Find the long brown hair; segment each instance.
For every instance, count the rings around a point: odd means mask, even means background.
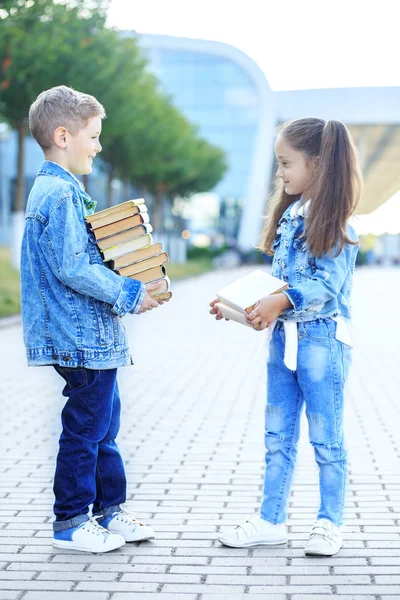
[[[335,254],[339,253],[346,243],[355,244],[347,235],[346,224],[356,208],[362,191],[362,179],[356,150],[347,128],[342,122],[333,120],[327,121],[316,118],[303,118],[283,123],[278,129],[278,133],[294,150],[302,152],[307,160],[319,157],[317,170],[305,200],[312,199],[305,220],[304,236],[311,255],[320,257],[325,253],[332,252],[335,248]],[[289,195],[285,192],[283,182],[279,180],[276,184],[276,189],[269,203],[268,213],[262,235],[262,249],[269,255],[273,254],[272,247],[276,234],[278,223],[284,212],[294,201],[298,200],[300,196]]]

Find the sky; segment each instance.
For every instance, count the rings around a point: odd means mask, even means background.
[[[338,87],[381,86],[400,86],[400,46],[399,42],[400,0],[273,0],[234,0],[111,0],[108,24],[121,29],[131,29],[141,33],[150,33],[220,41],[236,46],[255,60],[264,72],[272,89],[279,90]]]

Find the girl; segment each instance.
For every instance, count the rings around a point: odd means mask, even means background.
[[[309,435],[319,469],[320,505],[316,523],[312,529],[305,548],[305,555],[335,555],[342,546],[341,532],[347,477],[347,454],[343,433],[344,386],[350,363],[350,341],[348,332],[352,278],[358,246],[357,236],[347,222],[355,210],[363,186],[356,153],[348,131],[341,122],[310,118],[304,118],[285,123],[279,128],[275,148],[278,164],[276,192],[270,204],[269,213],[263,233],[263,250],[273,256],[272,274],[285,280],[289,285],[287,291],[260,299],[247,320],[259,330],[272,328],[267,369],[267,397],[265,433],[266,465],[262,504],[259,512],[232,531],[221,535],[218,540],[227,546],[242,547],[285,543],[287,539],[285,521],[296,457],[301,413],[304,403],[309,426]],[[221,318],[213,300],[210,312]]]

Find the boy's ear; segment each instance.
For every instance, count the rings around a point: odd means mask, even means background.
[[[60,148],[65,149],[67,144],[67,131],[65,127],[58,127],[54,132],[53,137],[53,141],[56,146]]]

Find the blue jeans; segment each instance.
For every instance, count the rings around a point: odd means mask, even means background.
[[[287,515],[287,506],[294,472],[300,429],[300,419],[304,403],[309,427],[309,437],[319,469],[320,506],[317,518],[326,518],[339,527],[342,523],[347,481],[347,451],[345,446],[343,429],[344,386],[350,364],[350,348],[335,338],[336,323],[330,319],[298,323],[298,358],[296,371],[289,370],[283,362],[285,341],[283,324],[278,322],[272,335],[267,370],[267,400],[265,424],[266,465],[262,504],[260,513],[263,518],[275,524],[285,522]]]
[[[68,399],[62,411],[62,430],[59,445],[54,482],[54,490],[55,498],[54,511],[56,518],[53,530],[58,531],[76,526],[88,519],[89,505],[93,504],[93,514],[100,513],[107,515],[117,509],[126,499],[126,478],[122,459],[115,441],[120,425],[120,400],[117,382],[117,369],[101,370],[91,370],[83,368],[66,368],[55,364],[55,369],[64,379],[66,383],[62,393]]]

